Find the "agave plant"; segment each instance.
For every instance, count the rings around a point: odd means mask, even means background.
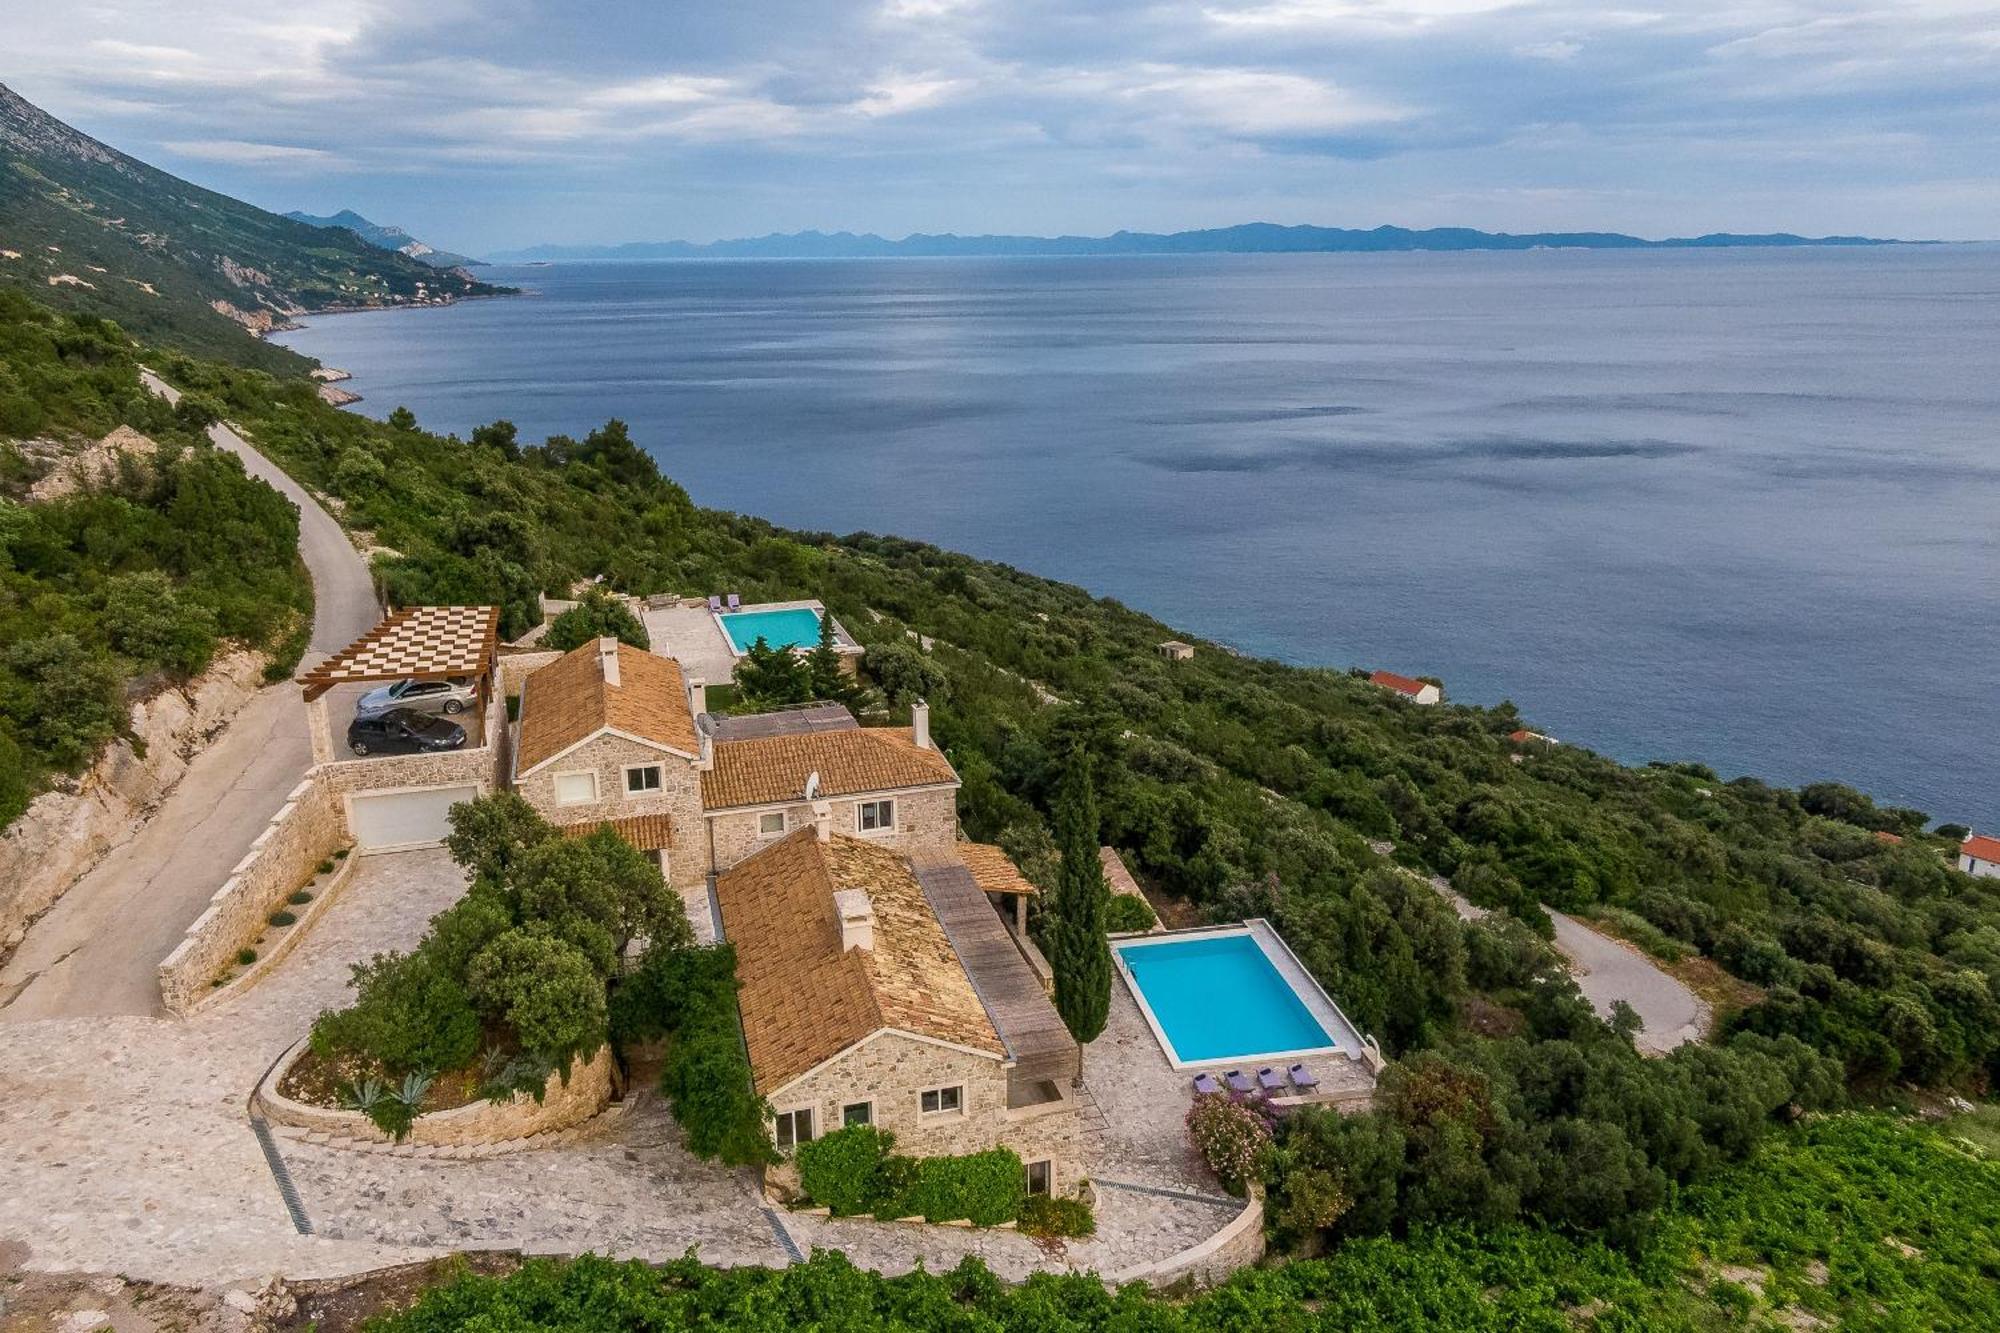
[[[360,1111],[371,1115],[387,1094],[387,1090],[381,1081],[373,1077],[367,1077],[356,1082],[343,1085],[340,1092],[340,1101],[343,1108]]]
[[[398,1100],[413,1111],[419,1107],[434,1081],[434,1074],[428,1071],[413,1071],[406,1074],[396,1095]]]

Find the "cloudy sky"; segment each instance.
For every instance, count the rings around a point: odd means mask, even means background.
[[[1062,232],[1181,228],[1251,221],[1626,230],[1651,235],[1773,229],[1967,238],[2000,236],[2000,0],[1095,0],[595,0],[0,0],[0,80],[68,121],[146,160],[274,209],[351,207],[448,248],[730,236],[799,229]]]

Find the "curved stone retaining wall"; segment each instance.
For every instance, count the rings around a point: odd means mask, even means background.
[[[1159,1289],[1188,1278],[1203,1286],[1218,1283],[1237,1270],[1256,1264],[1265,1254],[1264,1201],[1261,1189],[1256,1189],[1239,1213],[1218,1231],[1189,1248],[1150,1263],[1105,1276],[1104,1282],[1114,1285],[1141,1280]]]
[[[566,1086],[552,1074],[541,1102],[522,1094],[505,1103],[478,1101],[455,1109],[418,1116],[404,1142],[412,1146],[465,1147],[495,1144],[552,1133],[578,1124],[599,1114],[610,1102],[614,1063],[608,1045],[592,1060],[574,1069]],[[310,1105],[284,1096],[277,1089],[287,1073],[308,1047],[303,1039],[269,1073],[254,1094],[253,1106],[271,1122],[368,1143],[387,1143],[391,1140],[360,1112]]]

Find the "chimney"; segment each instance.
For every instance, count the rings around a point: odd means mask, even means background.
[[[601,637],[598,641],[599,659],[605,686],[618,689],[621,685],[619,663],[618,640],[613,637]]]
[[[828,801],[814,801],[811,807],[815,826],[816,838],[821,843],[830,843],[832,831],[831,806]]]
[[[930,711],[926,701],[918,700],[912,706],[912,741],[918,748],[927,749],[932,748],[930,733]]]
[[[834,903],[841,930],[841,947],[843,953],[857,948],[872,951],[874,940],[874,915],[871,902],[864,891],[856,889],[845,889],[834,892]]]
[[[707,711],[706,704],[706,682],[699,678],[690,678],[687,683],[690,711],[693,716],[699,716]]]

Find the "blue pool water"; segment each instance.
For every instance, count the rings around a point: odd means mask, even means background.
[[[1248,934],[1159,942],[1114,945],[1174,1050],[1175,1059],[1182,1064],[1322,1049],[1336,1044]]]
[[[819,614],[810,608],[791,608],[782,610],[752,611],[721,615],[721,622],[737,652],[744,654],[760,635],[771,648],[811,647],[817,644],[820,631]]]

